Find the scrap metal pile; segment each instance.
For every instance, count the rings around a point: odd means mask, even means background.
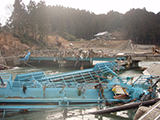
[[[80,49],[78,50],[71,50],[73,51],[65,50],[45,50],[41,51],[43,50],[38,51],[34,50],[36,51],[31,51],[31,57],[53,57],[57,58],[62,57],[65,59],[66,58],[70,58],[68,57],[73,58],[78,58],[78,57],[82,59],[94,57],[108,57],[108,53],[104,53],[101,49],[101,51],[93,51],[93,49],[84,50]]]

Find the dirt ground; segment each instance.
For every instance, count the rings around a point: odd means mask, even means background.
[[[20,54],[20,53],[25,51],[29,49],[30,47],[27,45],[20,42],[20,40],[12,36],[14,35],[7,33],[8,34],[1,33],[0,36],[0,50],[2,55],[4,56],[15,55]]]
[[[148,46],[142,45],[134,45],[131,40],[109,40],[99,39],[95,39],[88,41],[80,40],[82,41],[68,41],[63,38],[59,36],[48,36],[48,39],[47,37],[46,41],[48,48],[46,49],[57,50],[81,50],[79,49],[85,50],[89,50],[93,49],[96,52],[102,51],[105,53],[114,53],[114,54],[122,52],[127,53],[137,52],[141,52],[145,53],[148,52],[152,52],[152,45],[146,45]],[[12,34],[6,33],[8,34],[1,33],[0,36],[0,47],[1,55],[6,56],[13,55],[17,55],[21,54],[26,51],[30,50],[41,49],[41,47],[40,46],[32,45],[34,46],[29,46],[25,44],[21,43],[21,41],[13,36]],[[45,49],[47,48],[42,48]]]

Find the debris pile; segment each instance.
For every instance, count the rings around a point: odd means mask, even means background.
[[[153,46],[155,47],[152,47],[152,54],[157,55],[160,53],[160,51],[158,47],[157,46]]]

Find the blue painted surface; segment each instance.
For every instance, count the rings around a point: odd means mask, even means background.
[[[51,61],[55,60],[53,61],[59,60],[59,57],[30,57],[29,60],[53,60]],[[116,58],[108,57],[109,58],[105,57],[93,57],[92,60],[95,61],[114,61],[115,59]],[[60,60],[66,60],[71,61],[75,61],[78,59],[75,57],[67,57],[63,58],[60,58]],[[90,61],[90,58],[84,58],[82,59],[80,58],[77,60],[82,61]]]
[[[57,57],[30,57],[29,60],[53,60],[51,61],[55,60],[59,60],[59,58]]]
[[[123,60],[121,61],[126,60],[126,57],[117,57],[116,60],[120,61]]]
[[[0,75],[4,81],[5,85],[0,84],[0,103],[19,103],[23,104],[40,103],[56,103],[60,106],[69,106],[73,104],[83,103],[111,102],[119,101],[125,102],[129,102],[134,99],[138,100],[142,97],[140,97],[143,93],[148,94],[147,89],[149,88],[146,86],[151,86],[150,79],[153,79],[153,83],[160,78],[153,76],[141,76],[131,85],[127,84],[131,77],[118,77],[118,73],[124,69],[124,67],[120,66],[114,62],[108,62],[104,63],[100,63],[96,64],[94,68],[63,73],[46,76],[43,71],[21,74],[17,75],[13,82],[12,75],[8,73],[0,73]],[[129,95],[127,99],[114,99],[113,96],[116,96],[112,90],[115,85],[119,85],[126,90]]]
[[[29,51],[26,56],[23,58],[18,60],[21,61],[25,61],[29,59],[31,53]]]

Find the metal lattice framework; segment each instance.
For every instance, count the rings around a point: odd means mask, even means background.
[[[75,88],[79,87],[84,86],[84,84],[96,82],[100,83],[102,79],[100,79],[101,77],[110,75],[117,76],[117,75],[113,70],[117,71],[117,65],[116,63],[111,63],[108,62],[104,63],[99,63],[93,68],[84,70],[80,70],[71,72],[69,72],[58,74],[46,76],[44,72],[43,71],[37,72],[28,73],[17,75],[12,85],[14,87],[22,87],[25,83],[25,86],[30,87],[43,87],[44,85],[49,88],[63,88],[64,86],[70,88],[71,86],[71,88],[75,87]],[[123,70],[124,68],[119,66],[118,67],[120,67],[120,71],[121,69]],[[97,77],[98,76],[100,77]]]

